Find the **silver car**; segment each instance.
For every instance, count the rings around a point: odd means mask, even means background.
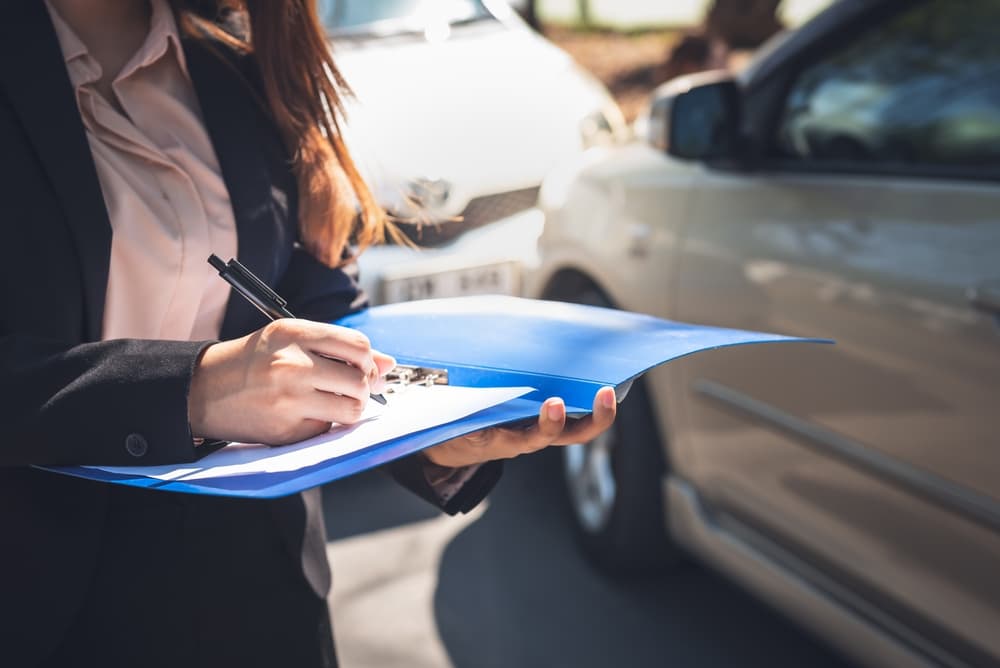
[[[571,169],[553,174],[542,187],[541,261],[527,287],[530,296],[598,303],[679,320],[837,340],[835,346],[760,346],[700,354],[652,372],[627,397],[614,432],[565,451],[565,470],[576,523],[588,553],[610,571],[671,564],[686,553],[713,565],[856,658],[872,665],[999,665],[1000,653],[1000,3],[995,0],[844,1],[767,47],[741,75],[709,74],[671,81],[656,93],[637,129],[643,139],[627,146],[591,151]]]

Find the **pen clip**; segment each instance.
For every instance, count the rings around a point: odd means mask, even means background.
[[[249,283],[259,290],[260,294],[274,301],[278,306],[283,307],[287,305],[287,301],[281,297],[272,289],[251,272],[241,263],[237,259],[233,258],[226,264],[226,269],[231,272],[238,275],[240,279]]]

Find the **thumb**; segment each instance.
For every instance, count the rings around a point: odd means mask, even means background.
[[[375,378],[370,379],[371,386],[373,392],[383,392],[385,385],[384,376],[396,366],[396,362],[394,358],[383,353],[372,350],[372,357],[377,369],[377,373]]]
[[[379,376],[383,376],[396,366],[396,361],[392,356],[373,350],[372,353],[373,359],[378,369]]]

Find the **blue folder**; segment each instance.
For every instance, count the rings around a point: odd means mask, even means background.
[[[535,392],[450,423],[399,438],[305,468],[289,472],[165,481],[141,475],[123,475],[86,467],[52,467],[47,470],[107,482],[178,492],[254,498],[275,498],[356,474],[463,434],[537,416],[541,402],[552,395],[564,398],[569,414],[589,413],[598,388],[614,386],[621,401],[633,380],[655,366],[696,352],[750,343],[823,342],[827,341],[674,322],[645,315],[590,306],[501,296],[481,296],[432,300],[377,306],[334,323],[360,330],[371,339],[373,347],[394,356],[400,364],[446,370],[450,385],[483,387],[524,386],[535,388]]]

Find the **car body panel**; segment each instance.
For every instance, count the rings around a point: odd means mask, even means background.
[[[787,175],[735,175],[706,171],[696,187],[696,201],[682,246],[676,317],[683,320],[835,339],[837,346],[761,351],[753,356],[720,352],[685,361],[678,369],[685,392],[684,421],[673,428],[674,448],[687,450],[695,466],[682,473],[718,506],[737,506],[748,520],[768,528],[845,576],[969,643],[1000,656],[1000,584],[993,575],[1000,560],[1000,468],[996,439],[1000,429],[1000,333],[992,319],[969,306],[967,288],[992,280],[1000,270],[1000,187],[899,179]],[[857,449],[857,457],[847,457],[836,447],[844,441]],[[987,508],[986,514],[962,512],[969,505]],[[764,404],[777,414],[758,410],[753,402]]]
[[[551,174],[544,183],[539,203],[545,215],[545,225],[539,240],[539,254],[545,259],[536,267],[530,267],[526,275],[525,295],[552,298],[551,290],[559,274],[572,273],[587,277],[614,307],[671,318],[677,242],[688,217],[689,193],[698,174],[690,165],[671,159],[643,143],[637,142],[615,149],[592,149],[574,166]],[[671,395],[673,364],[651,370],[645,377],[653,404],[664,407],[653,414],[662,435],[667,433],[667,397]]]
[[[347,139],[358,162],[385,204],[406,211],[399,199],[408,180],[417,177],[443,178],[454,185],[446,204],[431,213],[440,219],[458,215],[473,196],[537,186],[548,171],[582,150],[580,124],[587,113],[603,108],[609,101],[602,87],[593,85],[568,55],[527,29],[514,29],[495,21],[480,25],[458,26],[446,42],[432,43],[416,38],[335,44],[335,58],[357,97],[348,110]]]

